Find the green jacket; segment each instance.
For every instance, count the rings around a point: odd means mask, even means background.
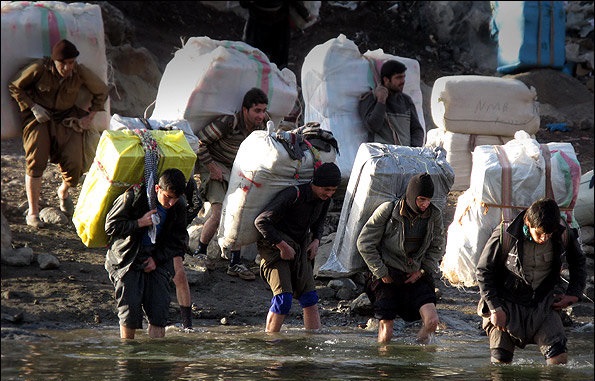
[[[421,269],[434,273],[439,271],[438,264],[444,253],[445,237],[441,211],[431,203],[429,207],[430,214],[426,235],[420,248],[413,256],[408,257],[404,249],[404,224],[407,218],[402,216],[400,211],[405,199],[394,201],[387,201],[377,207],[362,229],[357,241],[357,247],[365,262],[376,279],[389,275],[388,266],[410,273]]]

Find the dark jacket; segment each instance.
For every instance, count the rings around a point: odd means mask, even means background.
[[[150,210],[147,198],[145,187],[142,187],[140,191],[135,192],[133,189],[129,189],[115,200],[113,206],[106,216],[105,229],[110,241],[109,247],[106,255],[105,268],[113,279],[119,279],[128,271],[133,263],[139,264],[147,258],[146,253],[141,253],[143,236],[147,232],[148,227],[139,228],[137,220]],[[165,223],[157,238],[151,255],[155,261],[157,266],[164,266],[173,276],[173,257],[184,255],[189,239],[186,227],[186,205],[185,198],[181,197],[168,211]]]
[[[486,302],[490,310],[494,310],[502,305],[503,300],[527,306],[535,306],[547,296],[556,286],[560,280],[560,272],[564,255],[569,266],[570,280],[566,291],[567,295],[575,296],[580,299],[586,283],[585,258],[579,245],[574,229],[568,229],[560,224],[560,229],[551,237],[554,253],[554,257],[550,274],[545,278],[535,291],[525,278],[522,265],[524,256],[523,249],[524,234],[523,230],[525,210],[517,216],[504,233],[510,235],[511,241],[511,250],[507,253],[503,252],[500,236],[501,226],[496,227],[487,242],[477,264],[477,277],[482,301]],[[565,246],[561,235],[567,230],[568,238]]]
[[[359,113],[365,127],[369,132],[368,141],[387,144],[416,147],[420,147],[423,145],[424,131],[419,120],[415,105],[412,99],[407,94],[401,93],[390,94],[385,104],[377,102],[376,98],[373,91],[369,91],[361,96],[358,107]]]
[[[295,186],[291,186],[280,191],[257,217],[254,223],[256,227],[263,236],[270,244],[275,245],[282,241],[284,236],[281,233],[288,235],[294,242],[302,244],[310,232],[312,235],[312,240],[321,238],[324,227],[324,222],[330,203],[330,199],[326,200],[322,200],[316,197],[311,188],[311,183]]]

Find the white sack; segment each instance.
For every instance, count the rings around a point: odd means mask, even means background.
[[[17,104],[8,91],[8,83],[19,70],[36,59],[51,55],[52,46],[62,39],[67,39],[75,44],[80,53],[77,62],[85,65],[107,84],[107,63],[103,22],[100,5],[83,3],[67,3],[55,1],[30,2],[26,1],[2,1],[1,34],[2,55],[1,62],[1,106],[2,110],[1,129],[1,139],[4,140],[20,136],[22,131],[20,112]],[[100,132],[108,128],[110,115],[108,99],[104,112],[98,112],[93,119],[93,126]],[[83,91],[77,104],[83,107],[91,99],[89,91]]]
[[[447,131],[461,133],[503,136],[514,136],[516,131],[523,130],[529,134],[536,134],[540,124],[539,105],[536,91],[533,87],[529,88],[522,82],[516,79],[473,75],[443,76],[436,80],[432,89],[431,100],[431,109],[433,121],[437,127]]]
[[[316,46],[305,57],[301,73],[301,83],[304,102],[304,122],[318,122],[323,129],[331,131],[339,144],[340,154],[336,161],[344,178],[350,173],[360,144],[367,142],[368,132],[364,126],[358,111],[359,100],[361,95],[375,87],[374,73],[386,59],[400,59],[408,68],[404,92],[411,96],[416,106],[420,122],[425,130],[419,74],[419,64],[416,60],[385,54],[381,49],[369,51],[362,55],[353,41],[341,33],[338,37]]]
[[[593,170],[591,170],[581,176],[578,196],[574,211],[574,215],[578,223],[581,227],[586,226],[594,226],[594,203]]]
[[[327,262],[321,266],[317,275],[328,276],[345,276],[361,270],[365,268],[365,264],[357,249],[357,239],[364,225],[373,212],[381,203],[403,197],[409,180],[414,175],[420,173],[429,173],[434,183],[434,196],[431,202],[441,210],[444,210],[449,192],[454,180],[454,172],[446,160],[444,150],[440,148],[432,149],[428,147],[410,147],[372,143],[362,143],[360,147],[348,182],[335,239]]]
[[[182,130],[193,152],[197,153],[199,140],[198,139],[192,130],[190,124],[185,120],[162,120],[150,118],[147,120],[151,127],[150,129],[155,130],[163,129],[168,130]],[[115,113],[110,120],[110,130],[114,130],[131,129],[129,130],[139,129],[143,130],[148,128],[139,118],[129,117],[125,117]]]
[[[302,184],[310,181],[313,175],[315,158],[310,150],[304,150],[304,157],[300,160],[292,159],[282,144],[272,135],[265,131],[258,130],[253,132],[244,140],[240,146],[232,168],[228,189],[222,207],[222,215],[218,233],[218,244],[224,249],[248,245],[258,240],[260,234],[254,225],[254,221],[258,215],[275,194],[288,186]],[[336,151],[332,148],[330,153],[319,150],[321,162],[334,162],[336,157]]]
[[[544,156],[545,148],[521,131],[515,138],[502,146],[479,146],[474,149],[470,188],[459,197],[453,221],[448,228],[446,251],[441,264],[441,269],[445,278],[455,285],[477,286],[475,271],[478,260],[485,245],[493,230],[504,220],[510,222],[520,212],[536,200],[546,196],[546,161]],[[551,182],[554,198],[560,207],[563,216],[572,226],[576,226],[572,211],[578,195],[580,175],[580,166],[571,143],[554,143],[544,144],[550,150]],[[502,185],[502,167],[496,153],[496,149],[502,150],[508,159],[511,170],[511,181],[510,200],[504,204]]]
[[[240,110],[245,93],[253,87],[259,88],[267,94],[269,101],[267,110],[275,124],[279,125],[284,116],[290,113],[297,99],[297,87],[295,74],[286,68],[280,71],[275,64],[270,62],[265,54],[243,42],[235,41],[219,41],[204,37],[192,37],[175,53],[174,57],[167,65],[160,82],[152,118],[167,120],[186,119],[195,133],[219,115],[231,115]]]
[[[445,149],[446,153],[446,159],[453,168],[455,175],[454,183],[451,189],[453,191],[463,191],[469,188],[472,163],[472,153],[475,147],[482,145],[502,145],[514,138],[511,137],[455,133],[438,128],[434,128],[427,132],[427,139],[425,145],[429,147],[441,147]]]

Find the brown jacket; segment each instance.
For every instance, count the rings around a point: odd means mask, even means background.
[[[68,110],[75,106],[76,100],[82,86],[86,87],[92,95],[89,111],[104,111],[104,106],[108,96],[108,87],[98,76],[85,66],[77,63],[71,76],[61,82],[62,78],[58,73],[52,60],[47,57],[35,61],[19,71],[9,84],[9,90],[12,96],[17,102],[21,111],[31,108],[34,104],[38,104],[52,112],[59,112]]]

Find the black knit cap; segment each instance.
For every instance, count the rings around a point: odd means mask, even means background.
[[[382,65],[381,70],[381,78],[391,78],[393,75],[398,74],[404,73],[407,69],[407,67],[402,63],[398,61],[394,60],[388,60]]]
[[[341,181],[341,174],[339,169],[337,165],[331,162],[324,163],[315,170],[312,181],[313,185],[321,187],[330,187],[339,186]]]
[[[423,212],[417,207],[416,198],[419,196],[430,198],[432,198],[434,193],[434,185],[431,176],[427,173],[422,173],[413,176],[409,181],[406,191],[405,198],[407,204],[410,209],[418,214]]]
[[[76,47],[73,43],[65,39],[63,39],[54,45],[51,56],[52,60],[58,61],[62,61],[67,59],[74,58],[78,57],[80,53],[79,52]]]

